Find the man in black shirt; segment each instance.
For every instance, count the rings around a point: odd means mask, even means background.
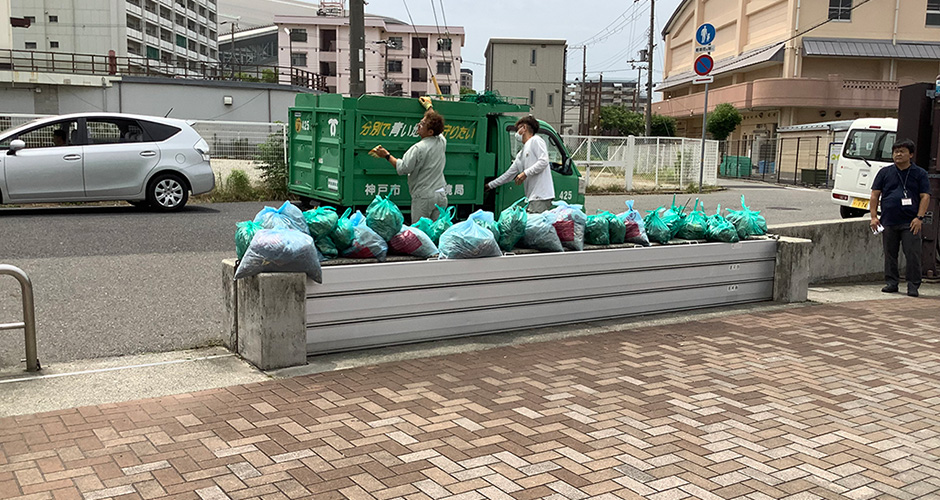
[[[899,283],[898,256],[900,245],[903,244],[907,264],[906,277],[908,295],[914,297],[919,295],[918,289],[921,283],[922,223],[927,210],[930,198],[930,188],[927,172],[911,162],[915,145],[910,139],[893,143],[892,152],[894,166],[883,167],[877,174],[873,182],[870,201],[871,227],[875,233],[881,225],[884,229],[882,235],[885,260],[884,268],[886,285],[881,291],[888,293],[897,292]],[[879,204],[882,213],[879,221],[878,212]]]

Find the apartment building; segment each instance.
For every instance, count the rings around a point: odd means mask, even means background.
[[[461,53],[465,38],[464,28],[456,26],[413,26],[392,18],[365,14],[365,81],[367,94],[412,96],[439,94],[434,84],[436,80],[440,93],[446,95],[459,94]],[[346,12],[323,11],[319,16],[274,15],[274,22],[278,29],[279,65],[300,68],[324,76],[329,93],[349,94],[349,19]]]
[[[694,33],[698,26],[706,22],[715,26],[713,83],[710,89],[708,102],[711,109],[719,103],[731,103],[742,112],[744,119],[732,139],[773,136],[779,127],[830,120],[896,116],[899,96],[898,87],[914,82],[933,81],[940,72],[940,0],[684,0],[667,22],[662,33],[665,41],[664,79],[655,89],[663,94],[663,100],[653,105],[654,112],[678,118],[679,135],[700,136],[704,100],[703,85],[693,85]]]
[[[472,89],[473,87],[473,71],[468,68],[460,68],[460,87]]]
[[[490,38],[486,50],[485,89],[498,91],[503,96],[519,97],[530,105],[533,115],[551,124],[556,130],[560,130],[564,120],[563,112],[564,104],[565,68],[567,45],[565,40],[553,39],[498,38]]]
[[[41,0],[12,0],[11,16],[28,18],[31,24],[30,28],[13,30],[13,49],[53,53],[68,53],[106,55],[112,50],[118,58],[129,57],[140,60],[158,61],[166,66],[183,70],[195,70],[202,65],[218,62],[217,39],[218,28],[216,0]]]
[[[589,79],[584,85],[578,80],[570,80],[566,82],[565,99],[564,134],[579,134],[589,132],[580,126],[582,118],[586,121],[592,121],[591,116],[599,112],[599,107],[610,106],[620,106],[639,113],[645,113],[646,93],[639,90],[636,80],[622,79]],[[582,89],[587,97],[582,100]]]

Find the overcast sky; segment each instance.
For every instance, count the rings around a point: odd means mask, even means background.
[[[636,79],[637,72],[628,61],[637,58],[637,52],[647,45],[650,0],[532,0],[528,1],[414,0],[367,0],[366,13],[389,16],[418,25],[445,25],[461,26],[465,29],[466,38],[462,53],[464,61],[462,66],[474,70],[474,89],[483,90],[485,66],[484,52],[489,38],[513,37],[566,39],[569,47],[567,65],[569,81],[580,77],[582,70],[582,49],[573,47],[586,43],[588,80],[595,78],[602,72],[605,79]],[[662,28],[682,0],[657,0],[655,22],[654,82],[662,79]]]

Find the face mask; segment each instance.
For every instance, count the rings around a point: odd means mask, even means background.
[[[517,131],[516,133],[515,131],[515,136],[516,140],[520,141],[520,143],[523,139],[523,136]]]

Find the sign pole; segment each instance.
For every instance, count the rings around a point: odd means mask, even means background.
[[[704,166],[706,133],[708,109],[708,101],[709,83],[705,82],[704,99],[705,100],[703,114],[703,125],[701,149],[700,162],[699,189],[699,194],[703,193]]]

